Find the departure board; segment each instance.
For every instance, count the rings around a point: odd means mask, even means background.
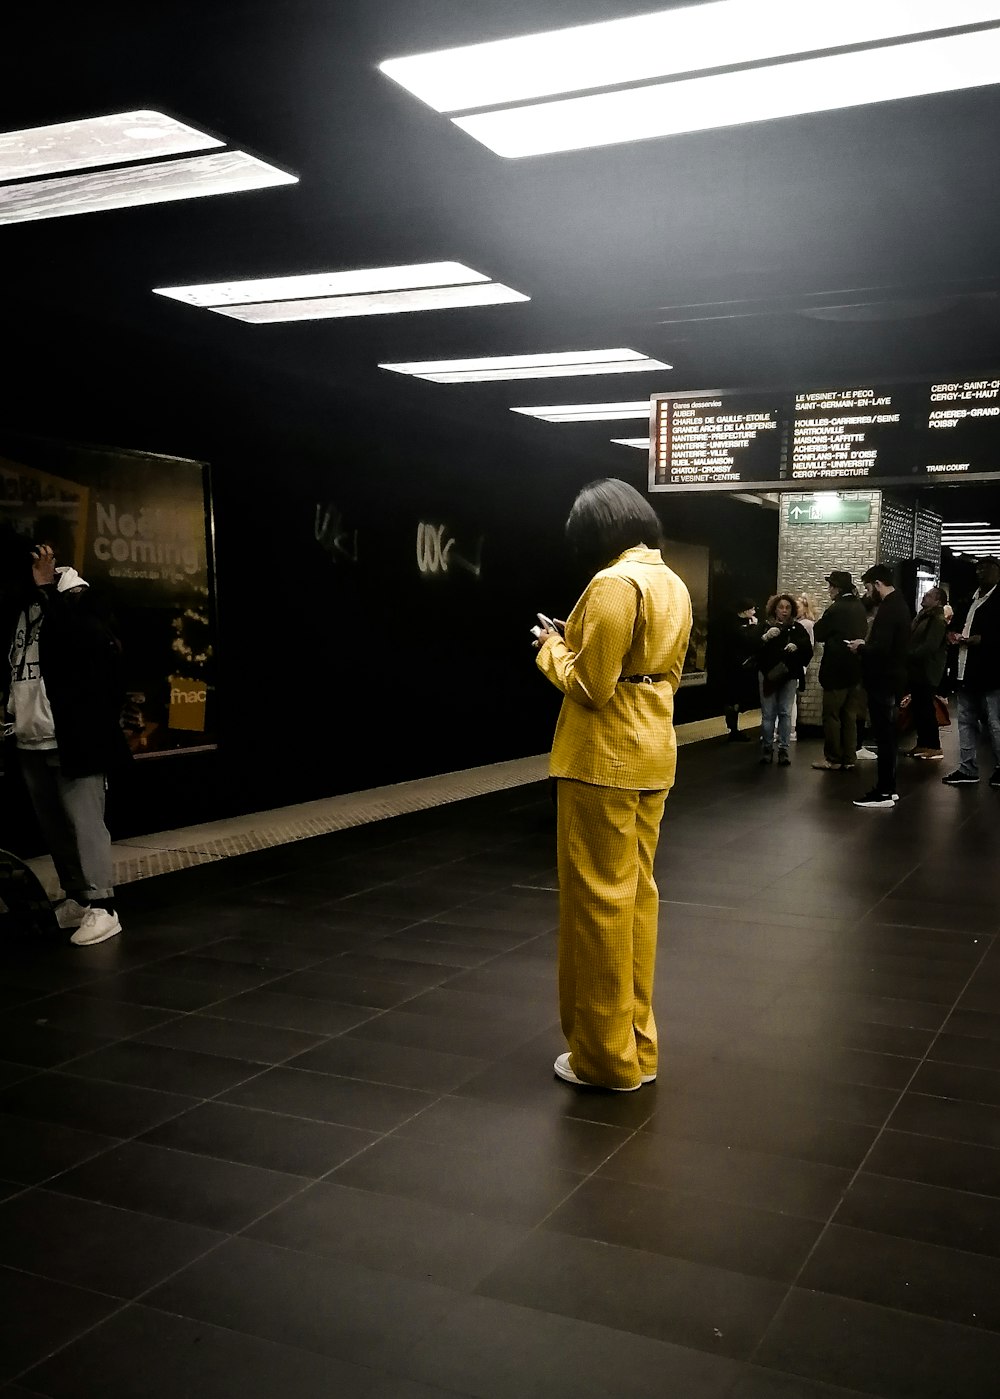
[[[967,476],[1000,477],[1000,378],[931,383],[883,384],[796,390],[662,394],[651,399],[650,486],[651,491],[764,489],[773,490],[820,489],[958,481]]]
[[[771,402],[757,395],[726,394],[661,400],[654,427],[660,459],[665,463],[664,485],[690,485],[723,484],[737,486],[747,480],[778,479],[782,462],[781,418]]]
[[[907,438],[910,426],[893,391],[885,387],[799,393],[794,396],[790,471],[791,479],[812,481],[832,478],[861,480],[896,469],[907,470]]]

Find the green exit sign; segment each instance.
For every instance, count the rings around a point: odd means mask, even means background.
[[[842,524],[864,524],[870,521],[871,502],[864,500],[834,498],[793,503],[789,505],[788,518],[790,524],[809,525]]]

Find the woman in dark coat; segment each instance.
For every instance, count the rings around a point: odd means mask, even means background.
[[[756,706],[756,686],[753,682],[753,673],[746,668],[746,663],[754,648],[757,630],[756,608],[751,598],[743,598],[714,619],[709,630],[707,658],[708,686],[713,700],[723,711],[730,742],[750,741],[750,735],[739,729],[739,712]]]
[[[813,648],[808,633],[798,620],[798,602],[788,593],[770,598],[765,619],[758,630],[756,657],[762,714],[760,763],[772,764],[776,723],[779,766],[790,766],[789,750],[792,712],[799,684],[812,657]]]

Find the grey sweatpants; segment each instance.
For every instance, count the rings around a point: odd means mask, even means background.
[[[22,749],[19,754],[20,765],[33,807],[65,894],[82,903],[113,897],[113,875],[110,836],[104,821],[106,780],[102,773],[73,779],[63,776],[58,751],[33,751]]]

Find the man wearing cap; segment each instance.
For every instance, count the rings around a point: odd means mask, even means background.
[[[972,785],[979,781],[978,754],[979,720],[983,720],[988,731],[994,758],[994,769],[989,785],[1000,790],[1000,588],[1000,560],[993,556],[980,558],[977,567],[978,589],[968,609],[961,629],[948,632],[948,642],[957,648],[957,679],[960,761],[958,769],[943,779],[946,785]]]
[[[856,592],[849,572],[835,570],[826,578],[832,603],[815,625],[814,640],[825,645],[819,672],[819,681],[823,691],[824,759],[813,764],[814,768],[830,771],[849,770],[856,765],[857,723],[865,703],[861,681],[861,658],[846,646],[848,641],[864,639],[867,628],[867,618],[864,607]]]
[[[875,564],[862,575],[867,595],[877,601],[877,611],[867,640],[853,640],[846,644],[855,652],[861,651],[863,681],[867,694],[870,721],[878,752],[876,786],[853,804],[860,807],[891,809],[896,799],[896,746],[895,711],[897,700],[906,690],[908,652],[911,630],[911,616],[903,595],[895,588],[893,571],[888,565]]]

